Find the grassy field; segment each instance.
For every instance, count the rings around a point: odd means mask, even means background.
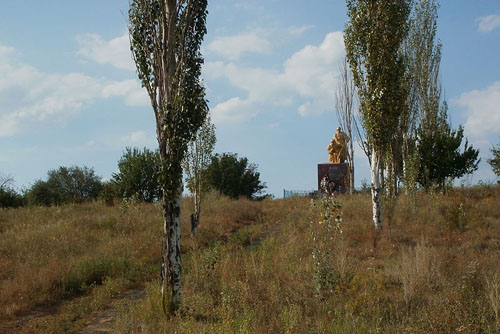
[[[76,333],[87,323],[89,314],[107,306],[122,292],[145,284],[146,294],[144,298],[121,308],[112,326],[115,333],[500,333],[500,188],[483,186],[456,190],[447,195],[419,193],[414,207],[403,196],[399,198],[391,222],[386,221],[382,233],[374,233],[371,223],[371,208],[369,195],[342,196],[342,233],[321,223],[325,211],[311,207],[309,198],[302,198],[257,202],[244,200],[232,201],[213,194],[206,200],[198,237],[194,238],[189,234],[187,217],[192,204],[186,199],[183,214],[183,306],[178,316],[167,319],[162,315],[158,281],[161,228],[161,212],[159,206],[133,203],[112,207],[96,204],[47,208],[28,208],[0,211],[0,323],[9,324],[30,311],[53,308],[52,315],[30,319],[21,331],[27,333]]]

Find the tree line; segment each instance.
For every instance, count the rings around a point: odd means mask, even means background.
[[[124,199],[133,199],[140,202],[157,202],[161,200],[162,194],[161,186],[159,182],[158,152],[146,148],[142,149],[127,147],[118,162],[118,170],[109,181],[104,181],[95,172],[93,168],[82,166],[59,167],[48,171],[46,179],[35,181],[32,186],[23,191],[16,191],[13,186],[14,178],[10,176],[0,177],[0,207],[7,208],[26,206],[48,206],[96,201],[102,201],[110,205],[120,202]],[[260,174],[257,170],[257,165],[250,163],[246,157],[239,158],[237,154],[231,153],[209,155],[207,162],[202,169],[186,179],[187,187],[193,195],[195,191],[194,178],[202,180],[203,188],[198,194],[200,199],[203,192],[214,190],[231,198],[247,197],[253,199],[260,199],[265,185],[260,179]],[[190,165],[185,161],[186,170]]]
[[[379,230],[382,226],[381,207],[383,198],[389,209],[394,206],[400,189],[404,190],[409,199],[415,199],[416,189],[421,188],[427,191],[445,191],[453,180],[476,171],[479,163],[479,150],[474,148],[464,136],[464,128],[460,124],[455,130],[449,120],[447,103],[443,96],[440,75],[442,43],[436,38],[439,0],[347,0],[348,20],[344,32],[346,58],[340,69],[340,82],[335,92],[335,109],[339,123],[345,130],[350,138],[356,137],[369,162],[371,173],[371,186],[374,226]],[[351,189],[354,189],[354,149],[352,143],[347,149],[350,168]],[[498,176],[498,147],[491,149],[494,157],[488,161]]]

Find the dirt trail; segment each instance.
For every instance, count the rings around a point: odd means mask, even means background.
[[[75,332],[79,334],[88,334],[111,333],[113,332],[112,327],[113,322],[119,314],[120,308],[130,305],[144,298],[146,295],[145,287],[142,286],[125,292],[115,299],[109,307],[103,310],[97,312],[88,318],[86,327],[80,331]]]
[[[120,307],[129,305],[140,300],[145,297],[146,294],[144,288],[126,292],[127,296],[120,296],[121,300],[113,303],[110,307],[95,314],[89,319],[87,327],[76,333],[81,334],[91,334],[112,333],[113,322],[118,314]],[[247,248],[254,248],[260,246],[264,240],[278,233],[289,220],[289,217],[272,226],[246,247]]]
[[[0,323],[0,334],[10,334],[19,333],[27,326],[30,321],[35,319],[38,321],[42,321],[49,318],[53,315],[57,313],[60,307],[51,306],[53,307],[48,306],[50,307],[46,307],[34,310],[29,313],[19,317],[14,320],[8,321],[4,323]]]
[[[126,291],[116,297],[106,309],[96,312],[88,317],[84,328],[74,333],[79,334],[92,334],[113,333],[113,323],[122,308],[133,304],[143,299],[146,295],[145,287],[141,286]],[[39,322],[52,317],[58,313],[60,307],[51,307],[51,308],[34,311],[29,314],[16,319],[6,324],[0,325],[0,334],[9,334],[22,333],[26,326],[33,320]],[[264,240],[278,233],[282,228],[290,219],[289,217],[270,227],[269,229],[248,245],[245,247],[250,249],[260,246]],[[231,232],[235,233],[238,229]]]

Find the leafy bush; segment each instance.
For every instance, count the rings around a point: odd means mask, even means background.
[[[11,176],[4,176],[0,175],[0,208],[19,207],[25,205],[25,200],[24,196],[16,192],[12,187],[14,180]]]
[[[493,157],[492,158],[487,160],[487,161],[490,165],[493,171],[499,179],[500,177],[500,144],[497,145],[492,148],[491,147],[491,152],[493,155]],[[499,182],[500,184],[500,179]]]
[[[248,162],[248,158],[238,158],[237,154],[229,153],[224,153],[221,155],[217,154],[213,157],[211,162],[206,171],[206,179],[210,187],[214,188],[221,193],[234,199],[241,197],[246,197],[259,200],[259,196],[266,187],[266,185],[260,181],[260,174],[257,170],[257,165]]]
[[[65,203],[79,203],[96,199],[103,186],[100,178],[95,173],[93,169],[86,167],[81,167],[74,166],[70,167],[60,167],[56,170],[49,170],[47,181],[40,180],[36,181],[27,194],[27,199],[30,204],[35,205],[55,205]]]
[[[2,208],[17,207],[23,206],[25,203],[25,199],[23,195],[19,194],[15,191],[13,189],[7,188],[9,189],[0,189],[0,207]]]
[[[123,258],[91,258],[81,260],[72,270],[61,279],[60,286],[60,293],[63,295],[78,293],[83,292],[89,287],[93,285],[101,285],[104,281],[106,277],[117,277],[126,275],[132,271],[131,265],[127,259]]]
[[[111,206],[115,203],[115,199],[119,198],[120,197],[118,185],[115,182],[111,181],[103,184],[103,187],[98,196],[101,201],[105,204],[109,206]]]
[[[117,185],[119,194],[122,198],[134,198],[140,201],[149,202],[158,201],[162,196],[162,190],[158,178],[160,162],[158,152],[154,152],[144,148],[142,151],[137,148],[133,148],[127,147],[118,163],[118,173],[114,174],[112,182]]]

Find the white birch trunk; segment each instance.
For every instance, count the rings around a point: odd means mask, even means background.
[[[354,154],[353,141],[355,141],[351,138],[349,145],[350,145],[350,151],[349,156],[350,154],[349,164],[349,168],[350,178],[349,183],[350,191],[350,195],[353,195],[355,182],[354,177]],[[352,135],[352,132],[349,128],[349,134]]]
[[[382,190],[380,165],[381,161],[381,155],[376,151],[372,149],[372,158],[370,167],[371,171],[371,183],[372,205],[372,213],[373,221],[375,229],[382,229],[381,204],[381,194]]]
[[[166,312],[166,290],[169,284],[171,288],[171,299],[169,309],[170,312],[174,312],[179,309],[181,302],[181,256],[180,251],[181,227],[181,223],[180,219],[182,199],[182,184],[176,195],[174,200],[169,200],[164,194],[164,205],[163,209],[164,219],[164,229],[162,253],[162,280],[161,291],[164,311]]]

